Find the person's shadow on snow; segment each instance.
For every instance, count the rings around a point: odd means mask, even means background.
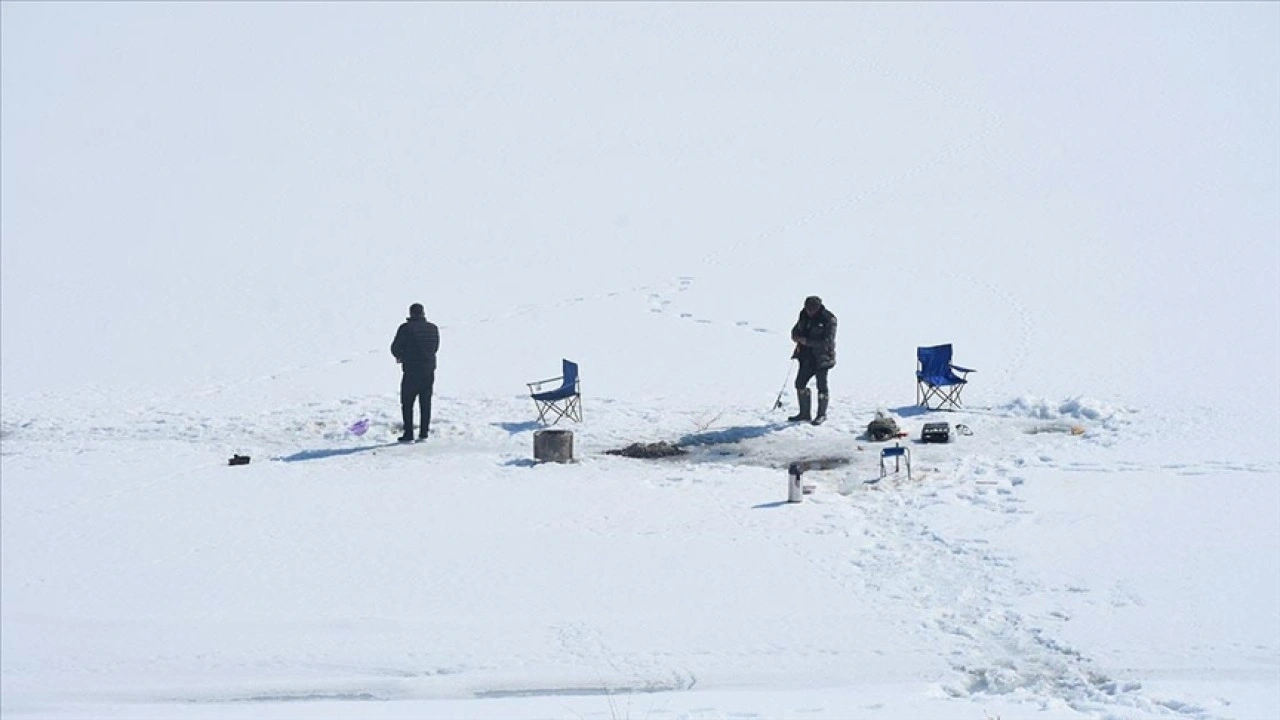
[[[507,432],[511,435],[516,435],[522,432],[536,430],[544,426],[536,421],[526,421],[524,422],[501,422],[492,424]]]
[[[934,411],[918,405],[908,405],[889,409],[889,412],[902,418],[911,418],[929,414]]]
[[[740,426],[685,435],[676,442],[678,446],[699,446],[725,444],[730,444],[761,437],[784,429],[793,425],[792,423],[773,423],[773,424],[753,426]]]
[[[397,446],[401,443],[391,442],[380,444],[348,448],[305,450],[287,456],[271,458],[272,460],[284,462],[293,462],[313,460],[360,453],[379,449]]]

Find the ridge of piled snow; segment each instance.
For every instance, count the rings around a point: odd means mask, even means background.
[[[1132,408],[1122,407],[1084,396],[1075,396],[1057,402],[1025,394],[998,408],[1006,415],[1048,420],[1070,418],[1096,421],[1109,429],[1114,429],[1128,422],[1127,416],[1136,411]]]

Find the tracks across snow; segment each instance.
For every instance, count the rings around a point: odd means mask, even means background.
[[[1141,680],[1104,670],[1088,651],[1063,638],[1072,613],[1054,597],[1076,589],[1042,586],[988,540],[987,531],[1031,514],[1022,494],[1036,469],[1076,473],[1277,473],[1275,462],[1202,458],[1181,462],[1136,460],[1115,456],[1115,437],[1144,429],[1086,400],[1058,404],[1012,403],[1004,409],[951,414],[949,420],[969,424],[976,432],[947,445],[924,445],[905,439],[915,456],[912,479],[897,473],[871,486],[864,481],[878,476],[878,447],[859,439],[866,408],[837,415],[823,427],[779,423],[775,414],[739,410],[716,415],[714,427],[701,413],[657,413],[655,409],[602,398],[610,413],[577,428],[583,463],[566,471],[590,474],[598,463],[649,463],[651,484],[676,493],[690,486],[668,481],[664,465],[695,476],[704,468],[717,496],[733,494],[734,466],[777,469],[778,497],[783,497],[784,467],[794,460],[841,457],[849,462],[813,473],[820,487],[788,522],[779,523],[735,505],[708,503],[707,507],[792,554],[861,602],[893,608],[913,646],[934,648],[951,672],[933,683],[939,697],[981,699],[996,696],[1046,707],[1061,706],[1103,717],[1131,712],[1204,720],[1216,715],[1195,703],[1152,697]],[[217,417],[194,412],[157,412],[149,416],[104,413],[85,416],[69,427],[76,440],[104,449],[119,441],[177,441],[219,449],[248,449],[282,461],[363,462],[394,427],[391,395],[379,395],[264,410],[257,414]],[[437,406],[441,419],[425,452],[387,453],[380,462],[431,462],[434,457],[472,454],[495,469],[527,457],[529,434],[536,426],[518,420],[527,409],[518,398],[442,398]],[[559,654],[621,676],[653,679],[650,691],[689,688],[695,673],[658,662],[642,653],[621,659],[590,625],[557,626]],[[5,425],[5,451],[16,456],[66,451],[67,420],[30,418]],[[627,442],[659,440],[674,427],[694,429],[675,438],[694,449],[689,456],[651,462],[603,456],[603,450]],[[1038,424],[1064,421],[1086,425],[1083,434],[1025,432]],[[371,414],[373,435],[355,439],[345,430],[356,415]],[[147,493],[169,480],[165,475],[114,492]],[[937,522],[941,510],[964,517],[963,524]],[[86,509],[107,498],[87,494],[75,501]],[[912,430],[923,418],[907,415],[904,420]]]

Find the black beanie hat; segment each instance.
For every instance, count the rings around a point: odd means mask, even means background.
[[[423,304],[418,303],[413,303],[409,309],[410,317],[425,317]]]

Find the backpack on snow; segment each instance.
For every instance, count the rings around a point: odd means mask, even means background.
[[[884,441],[897,436],[900,432],[898,425],[894,419],[885,415],[881,412],[877,410],[876,417],[867,425],[867,434],[868,438],[874,441]]]

